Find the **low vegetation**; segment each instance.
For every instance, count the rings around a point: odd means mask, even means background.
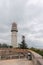
[[[43,56],[43,50],[38,49],[34,48],[29,48],[32,50]]]
[[[7,45],[6,43],[1,44],[0,42],[0,48],[12,48],[12,46],[11,45]]]

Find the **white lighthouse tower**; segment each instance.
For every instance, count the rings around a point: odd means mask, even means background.
[[[17,28],[17,24],[15,23],[13,23],[12,26],[11,33],[12,31],[11,39],[11,43],[13,47],[13,48],[17,48],[17,32],[18,32]]]

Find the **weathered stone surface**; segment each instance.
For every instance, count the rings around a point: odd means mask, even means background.
[[[33,65],[33,62],[26,59],[15,59],[13,60],[6,60],[0,61],[0,65]]]
[[[31,51],[32,55],[32,58],[34,65],[43,65],[43,61],[42,56],[37,53],[33,51]]]
[[[38,59],[42,59],[42,56],[37,53],[33,51],[29,51],[33,54],[34,57]]]
[[[37,65],[43,65],[43,59],[38,59],[37,63],[39,64]]]

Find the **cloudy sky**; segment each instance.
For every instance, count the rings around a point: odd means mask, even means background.
[[[22,42],[21,41],[21,36],[24,35],[25,35],[26,39],[26,43],[27,43],[29,47],[33,47],[31,46],[39,48],[43,48],[43,0],[0,0],[0,43],[4,43],[11,44],[11,26],[13,22],[16,22],[18,26],[18,43]]]

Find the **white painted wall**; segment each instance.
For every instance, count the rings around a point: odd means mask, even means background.
[[[17,44],[17,32],[15,31],[13,31],[11,37],[11,43],[14,48],[18,47]]]

